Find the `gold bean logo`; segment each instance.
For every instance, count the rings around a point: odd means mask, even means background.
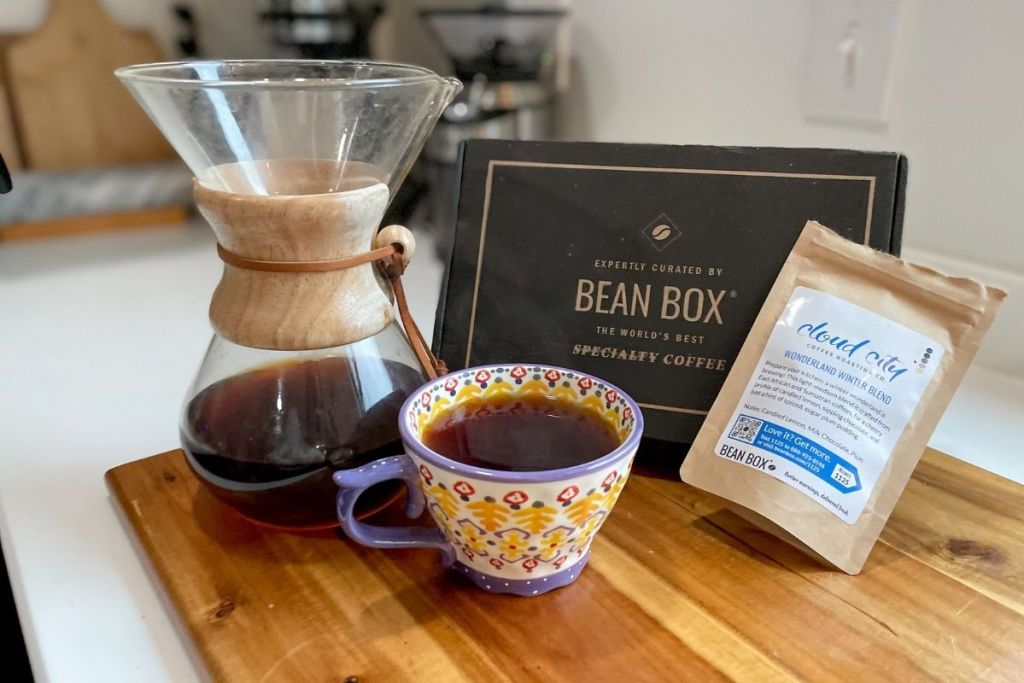
[[[663,213],[645,227],[642,232],[647,241],[658,251],[662,251],[682,236],[682,232],[676,225],[667,215]]]
[[[652,230],[652,238],[659,241],[663,241],[671,237],[672,231],[671,227],[662,223]]]

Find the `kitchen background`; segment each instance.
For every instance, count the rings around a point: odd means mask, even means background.
[[[568,11],[566,91],[560,96],[551,133],[561,139],[734,145],[843,147],[905,152],[911,161],[903,255],[950,272],[965,273],[1021,292],[1024,275],[1024,207],[1019,200],[1020,166],[1024,153],[1024,88],[1020,88],[1024,48],[1024,3],[1011,1],[904,0],[900,2],[862,0],[868,5],[896,5],[898,21],[887,70],[889,104],[882,120],[864,124],[809,117],[816,103],[808,101],[808,62],[822,53],[812,51],[812,37],[829,26],[820,5],[857,5],[857,0],[822,3],[806,0],[700,2],[696,0],[581,0],[577,2],[510,2],[510,7],[567,7]],[[189,6],[195,18],[195,40],[204,57],[254,57],[286,54],[258,15],[256,0],[103,0],[102,4],[120,24],[149,30],[167,55],[180,55],[178,41],[189,32],[171,10],[174,5]],[[369,37],[375,58],[418,63],[442,72],[451,70],[443,51],[417,15],[421,6],[478,7],[479,2],[388,0]],[[1016,342],[1024,333],[1024,298],[1011,296],[980,356],[979,364],[1024,378]],[[0,4],[0,34],[30,32],[46,16],[47,0],[16,0]],[[331,2],[297,2],[294,6],[333,6]]]
[[[977,360],[930,444],[1018,481],[1024,481],[1024,461],[1017,456],[1024,433],[1024,367],[1019,350],[1024,331],[1024,206],[1020,198],[1024,144],[1024,3],[1017,0],[575,0],[506,3],[515,8],[566,8],[568,19],[552,39],[559,57],[548,74],[554,103],[548,136],[564,139],[691,144],[837,147],[904,152],[910,160],[903,256],[952,273],[968,275],[1010,290],[1009,297]],[[132,230],[105,235],[5,241],[3,212],[32,182],[2,131],[11,114],[0,100],[0,153],[13,164],[15,193],[0,197],[0,421],[0,529],[29,649],[54,680],[73,680],[111,642],[119,645],[127,681],[168,666],[170,680],[190,680],[191,670],[110,507],[100,474],[108,467],[177,446],[175,419],[186,387],[210,337],[206,306],[220,272],[211,232],[197,220],[180,230]],[[168,59],[194,48],[204,57],[295,56],[258,16],[270,0],[101,0],[102,7],[123,27],[148,31]],[[374,58],[418,63],[448,73],[452,64],[419,17],[421,7],[479,7],[479,2],[387,0],[367,39]],[[424,240],[409,274],[411,307],[424,328],[430,329],[442,267],[429,253],[444,253],[445,196],[442,191],[427,213],[407,221]],[[10,36],[34,32],[46,17],[51,0],[0,0],[0,51]],[[435,165],[417,180],[446,186],[444,146],[433,147]],[[81,112],[44,102],[44,114],[57,122],[73,122]],[[311,8],[344,6],[343,0],[281,0],[280,5]],[[108,194],[131,196],[132,173],[106,185]],[[157,183],[162,191],[190,191],[189,178]],[[37,185],[44,203],[62,196],[45,180]],[[146,632],[123,629],[139,613],[149,617]],[[189,8],[192,23],[173,11],[178,5]],[[87,187],[76,175],[65,188]],[[490,122],[498,134],[508,122]]]

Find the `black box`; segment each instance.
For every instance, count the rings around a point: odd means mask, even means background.
[[[434,348],[452,369],[493,362],[543,362],[589,371],[620,386],[643,406],[647,437],[685,443],[691,442],[718,392],[772,284],[806,220],[814,219],[853,240],[899,255],[907,161],[901,154],[836,150],[474,140],[465,144],[461,156],[461,186],[453,250],[435,324]]]

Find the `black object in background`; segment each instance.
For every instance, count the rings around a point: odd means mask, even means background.
[[[171,8],[174,14],[180,23],[182,31],[178,39],[178,45],[182,55],[188,58],[193,58],[199,56],[199,49],[197,39],[197,29],[195,15],[190,5],[185,3],[177,3]]]
[[[307,59],[339,59],[364,58],[369,56],[369,34],[374,24],[383,12],[382,4],[373,0],[358,3],[342,0],[331,0],[321,3],[315,10],[300,0],[268,0],[260,16],[261,20],[270,26],[272,39],[279,45],[295,48],[301,57]]]
[[[21,682],[33,680],[30,666],[10,583],[2,548],[0,548],[0,598],[0,632],[6,640],[3,649],[5,680]],[[12,179],[1,154],[0,156],[0,195],[9,192],[12,188]]]
[[[12,188],[12,179],[4,161],[2,155],[0,155],[0,195],[9,192]]]
[[[31,682],[33,678],[10,584],[5,559],[0,547],[0,570],[2,574],[0,578],[0,623],[0,629],[6,642],[0,651],[3,655],[3,679],[12,683]],[[0,167],[4,166],[0,159]]]
[[[453,369],[495,362],[548,363],[590,372],[619,386],[642,405],[646,423],[645,436],[681,444],[692,443],[774,281],[807,219],[817,220],[850,239],[899,255],[907,159],[900,154],[840,150],[472,140],[464,143],[455,242],[435,325],[435,351]]]

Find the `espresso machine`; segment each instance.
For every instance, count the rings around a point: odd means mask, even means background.
[[[449,59],[452,73],[465,84],[463,91],[444,111],[425,147],[417,172],[429,187],[424,223],[435,231],[439,255],[446,263],[454,224],[457,197],[459,144],[464,140],[480,138],[539,140],[554,137],[555,111],[559,95],[568,86],[567,12],[560,7],[517,9],[500,4],[489,4],[475,9],[434,7],[420,10],[421,20]]]

